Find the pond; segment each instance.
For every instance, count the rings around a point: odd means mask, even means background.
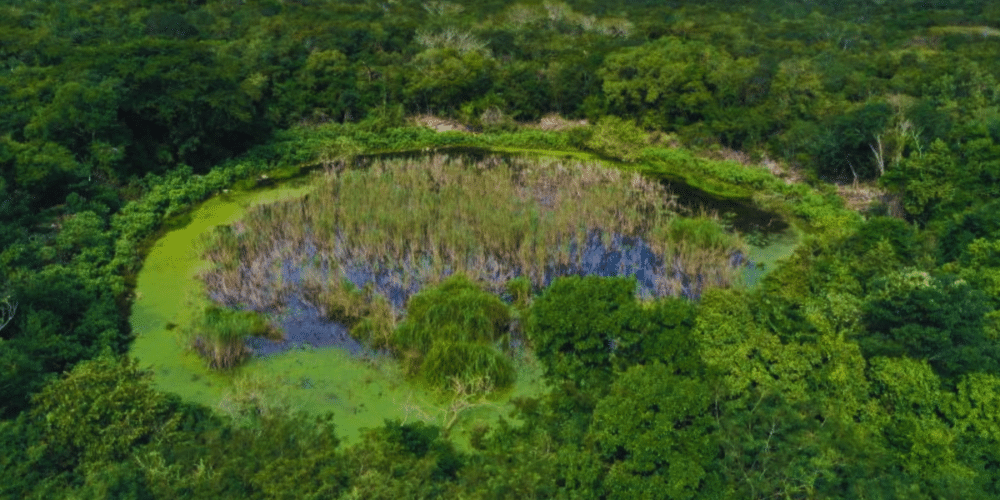
[[[259,190],[218,195],[195,208],[175,228],[165,233],[150,250],[137,281],[131,324],[137,337],[131,351],[141,364],[153,368],[156,386],[225,413],[233,404],[233,386],[247,387],[261,398],[314,414],[333,411],[339,435],[348,443],[358,438],[364,427],[377,427],[384,419],[417,420],[440,424],[450,419],[448,403],[426,387],[406,380],[392,362],[385,360],[380,353],[367,352],[349,336],[343,326],[319,320],[316,309],[293,294],[283,312],[273,311],[287,334],[283,346],[258,338],[252,346],[258,355],[231,372],[218,372],[208,369],[201,358],[186,349],[179,333],[209,303],[203,283],[195,277],[208,267],[198,256],[202,234],[216,226],[232,224],[240,220],[251,206],[303,197],[314,189],[315,175],[306,175]],[[464,413],[453,435],[466,436],[473,427],[510,413],[509,399],[520,396],[537,396],[546,392],[539,366],[528,351],[521,349],[517,356],[518,383],[511,389]],[[602,248],[601,238],[590,235],[582,256],[588,272],[640,274],[643,268],[655,259],[643,242],[614,237],[609,248]],[[751,287],[775,261],[792,252],[796,239],[793,231],[771,232],[769,247],[751,247],[747,258],[756,265],[744,267],[744,281]],[[348,272],[356,285],[372,279],[393,282],[387,275],[378,276],[362,267]],[[414,288],[390,297],[399,307]],[[546,277],[546,283],[556,274],[568,271],[552,269]],[[288,278],[294,280],[295,269],[285,269]],[[752,213],[734,204],[731,209]]]

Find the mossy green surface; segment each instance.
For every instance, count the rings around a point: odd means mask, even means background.
[[[156,387],[177,394],[185,400],[206,405],[226,414],[233,400],[241,399],[234,392],[244,386],[240,381],[250,379],[268,381],[259,388],[273,396],[265,399],[286,402],[291,409],[317,414],[333,411],[339,435],[348,442],[358,439],[362,428],[380,426],[385,419],[418,420],[444,425],[452,419],[448,396],[418,383],[404,381],[395,362],[383,360],[375,362],[355,358],[342,349],[294,350],[264,359],[253,358],[234,370],[223,372],[212,371],[197,354],[187,349],[181,333],[209,303],[197,273],[208,265],[200,259],[200,236],[217,225],[230,224],[240,219],[249,206],[303,196],[313,188],[307,185],[285,186],[251,192],[232,192],[215,197],[192,209],[185,217],[188,223],[167,232],[152,245],[137,279],[136,298],[130,322],[137,337],[131,348],[131,355],[139,360],[140,366],[153,368]],[[530,354],[522,351],[516,357],[517,382],[511,389],[491,395],[488,403],[463,411],[452,432],[460,446],[466,447],[468,430],[483,422],[494,422],[513,408],[506,403],[513,397],[539,395],[545,391],[540,371]]]

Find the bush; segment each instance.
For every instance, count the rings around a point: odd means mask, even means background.
[[[585,141],[586,148],[603,156],[630,162],[636,161],[639,157],[642,149],[648,146],[647,133],[632,121],[609,115],[601,118],[595,125],[594,133]]]
[[[993,201],[981,207],[958,218],[948,221],[939,238],[937,261],[940,264],[956,261],[968,261],[967,249],[972,242],[979,238],[995,239],[1000,237],[1000,201]]]
[[[892,274],[876,282],[865,303],[865,320],[868,331],[857,340],[866,358],[877,356],[908,356],[918,359],[926,359],[942,379],[954,379],[968,372],[997,372],[1000,367],[1000,348],[984,335],[984,315],[990,310],[985,294],[966,283],[951,276],[933,277],[922,271],[911,271]]]
[[[437,286],[420,292],[410,299],[407,309],[407,318],[399,327],[392,338],[395,349],[415,349],[423,353],[429,352],[433,344],[440,339],[452,342],[489,343],[500,341],[507,346],[506,330],[509,325],[510,315],[506,305],[498,298],[481,289],[462,273],[450,277]]]
[[[421,366],[422,377],[429,383],[440,388],[451,389],[455,378],[466,385],[472,384],[478,379],[486,379],[495,387],[509,387],[516,381],[516,372],[510,359],[505,356],[492,346],[478,343],[438,341],[428,352]]]
[[[404,355],[408,373],[420,373],[430,384],[450,389],[452,376],[465,383],[488,375],[496,389],[508,386],[514,382],[514,370],[503,354],[509,350],[510,313],[507,306],[498,298],[483,290],[463,274],[455,274],[435,287],[422,291],[411,298],[407,310],[407,317],[392,334],[391,343],[394,350]],[[496,342],[500,344],[500,351],[495,346]]]
[[[604,386],[611,380],[615,351],[619,349],[626,351],[639,341],[639,332],[634,328],[635,318],[643,313],[635,298],[636,278],[610,278],[569,276],[556,279],[548,289],[533,302],[527,329],[528,336],[536,350],[536,355],[545,368],[545,376],[551,383],[570,381],[585,389]]]

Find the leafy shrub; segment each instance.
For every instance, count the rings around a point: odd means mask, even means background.
[[[632,121],[623,119],[613,116],[604,116],[596,123],[594,132],[585,143],[585,147],[601,155],[630,162],[638,159],[642,149],[648,145],[647,133]]]
[[[942,264],[959,260],[967,260],[966,251],[970,244],[977,239],[984,238],[997,238],[1000,234],[1000,199],[984,205],[977,209],[958,218],[948,221],[938,239],[938,263]]]
[[[451,376],[467,383],[477,378],[489,376],[496,389],[510,385],[515,380],[512,365],[493,344],[499,342],[503,352],[509,349],[510,311],[500,299],[483,290],[463,274],[456,274],[434,287],[422,291],[410,298],[407,310],[407,317],[391,336],[392,347],[406,357],[407,371],[422,374],[427,381],[438,386],[451,387]]]
[[[506,305],[496,297],[484,291],[463,274],[455,274],[435,287],[422,291],[411,298],[407,307],[407,318],[400,325],[393,337],[393,344],[398,349],[414,348],[423,353],[429,352],[433,344],[439,340],[455,342],[488,343],[499,341],[506,343],[505,330],[509,323],[510,315]]]
[[[537,357],[544,366],[546,378],[552,381],[571,381],[581,387],[589,389],[609,381],[613,367],[612,352],[615,348],[628,348],[637,341],[637,332],[630,328],[631,322],[626,320],[641,310],[635,300],[636,278],[610,278],[569,276],[557,279],[533,304],[527,330],[528,336],[535,348]]]

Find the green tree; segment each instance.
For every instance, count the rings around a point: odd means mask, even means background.
[[[63,470],[100,462],[120,462],[129,460],[133,447],[159,440],[169,440],[177,430],[180,419],[167,396],[151,388],[150,373],[139,370],[136,361],[114,359],[105,357],[81,363],[59,380],[49,384],[33,398],[31,411],[27,413],[28,418],[41,424],[43,436],[29,451],[29,455],[36,457],[39,466]]]
[[[984,316],[990,309],[984,293],[954,276],[932,276],[926,272],[910,270],[892,274],[877,281],[866,298],[864,319],[867,329],[857,340],[866,357],[881,356],[906,356],[927,361],[943,379],[953,380],[965,373],[977,371],[994,373],[1000,370],[1000,346],[984,336]]]
[[[612,357],[615,346],[627,349],[639,341],[639,332],[633,320],[641,312],[634,295],[636,283],[634,278],[610,278],[569,276],[558,278],[533,303],[526,332],[545,371],[546,378],[554,383],[568,381],[588,390],[600,390],[610,382],[615,363]]]
[[[611,111],[620,116],[637,116],[644,127],[667,129],[701,120],[711,108],[717,105],[722,107],[736,103],[740,85],[750,76],[754,62],[733,58],[723,50],[700,42],[686,41],[673,37],[665,37],[657,41],[618,51],[609,55],[598,73],[603,81],[603,89]]]
[[[490,83],[489,77],[495,64],[489,54],[476,50],[461,51],[453,48],[430,48],[416,55],[411,63],[413,68],[405,92],[413,106],[419,111],[445,111],[457,109],[460,103],[485,93]]]
[[[884,416],[874,416],[883,420],[882,433],[878,439],[886,443],[888,454],[882,463],[875,465],[885,477],[881,484],[869,484],[869,488],[885,496],[917,498],[986,498],[976,486],[974,480],[976,473],[958,453],[958,430],[942,417],[952,399],[951,394],[941,390],[941,381],[926,361],[903,358],[877,358],[870,359],[868,376],[871,381],[873,397],[881,405]]]
[[[383,426],[366,431],[362,442],[347,449],[345,455],[346,469],[356,472],[342,498],[357,499],[430,498],[446,497],[464,464],[465,458],[453,448],[451,443],[442,439],[438,427],[428,426],[422,422],[403,424],[397,421],[387,421]]]
[[[995,472],[1000,466],[1000,415],[997,411],[1000,406],[1000,378],[992,374],[972,373],[962,378],[958,385],[956,394],[947,407],[943,405],[942,409],[951,425],[956,438],[954,454],[975,471],[975,482],[987,496],[994,497],[1000,494],[1000,479]]]
[[[597,402],[589,435],[597,454],[610,469],[604,481],[605,494],[610,498],[661,498],[678,499],[699,498],[720,493],[718,471],[713,465],[717,454],[714,432],[715,423],[710,410],[711,398],[708,386],[698,379],[673,375],[672,369],[658,362],[632,367],[616,380],[607,396]]]
[[[951,149],[942,140],[936,139],[926,153],[904,158],[897,167],[887,171],[879,182],[902,195],[903,206],[909,217],[922,225],[927,224],[930,220],[945,214],[956,195],[956,177],[961,177],[961,170]]]

